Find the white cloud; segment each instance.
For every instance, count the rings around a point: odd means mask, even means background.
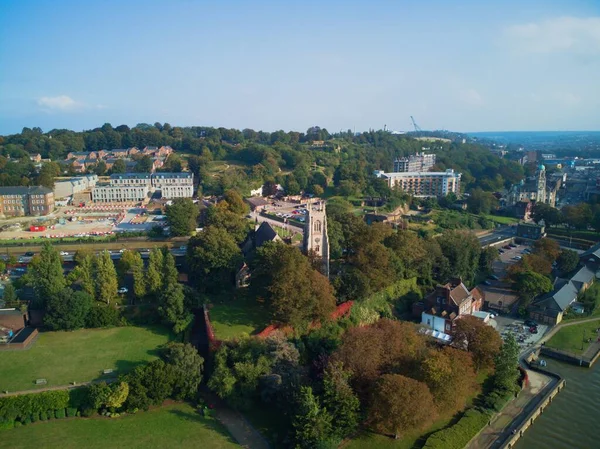
[[[483,106],[484,102],[483,98],[477,90],[473,89],[468,89],[461,92],[460,95],[461,100],[468,105],[476,107]]]
[[[510,45],[519,51],[530,53],[548,53],[569,52],[579,54],[593,54],[600,53],[600,17],[579,18],[575,17],[560,17],[543,20],[538,22],[510,26],[504,30],[504,36]]]
[[[39,106],[46,110],[53,111],[71,111],[78,108],[82,106],[82,104],[74,100],[70,97],[66,95],[58,95],[60,96],[50,97],[45,96],[38,99],[37,102]]]

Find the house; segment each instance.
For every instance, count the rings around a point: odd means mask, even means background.
[[[255,226],[255,231],[251,233],[242,245],[242,252],[245,258],[251,255],[252,252],[266,243],[272,241],[277,242],[282,240],[277,233],[267,221]],[[249,286],[250,272],[247,262],[243,262],[237,271],[235,277],[236,287],[240,288]]]
[[[564,279],[556,278],[553,291],[534,300],[528,308],[529,316],[533,319],[540,322],[553,325],[560,323],[564,317],[564,312],[576,302],[579,294],[585,292],[592,284],[595,281],[596,275],[595,271],[588,265],[582,265],[570,279]]]
[[[441,335],[441,339],[452,333],[454,320],[463,315],[470,315],[480,310],[483,304],[484,295],[477,287],[469,291],[460,278],[454,278],[444,285],[438,285],[434,291],[425,297],[423,301],[413,305],[413,314],[421,316],[421,323]]]
[[[243,201],[245,201],[249,204],[250,208],[252,211],[261,212],[269,203],[268,201],[261,197],[250,197],[252,198],[247,198]]]
[[[517,227],[517,237],[535,240],[542,238],[546,235],[544,226],[533,223],[519,223]]]

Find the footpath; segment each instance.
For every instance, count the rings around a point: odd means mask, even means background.
[[[494,444],[505,432],[509,431],[512,421],[534,404],[537,395],[544,390],[545,387],[551,383],[553,379],[535,371],[527,370],[528,380],[527,386],[522,390],[517,398],[509,402],[499,413],[492,417],[490,422],[466,447],[466,449],[486,449],[494,446]]]

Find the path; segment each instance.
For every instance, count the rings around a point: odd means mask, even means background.
[[[466,449],[486,449],[494,446],[495,441],[504,441],[503,435],[510,431],[511,423],[521,414],[537,404],[536,396],[548,385],[550,385],[553,379],[540,373],[529,370],[527,372],[529,381],[527,386],[521,392],[518,397],[507,404],[502,411],[497,414],[491,419],[491,423],[483,429],[479,435],[472,440],[466,447]]]
[[[70,390],[93,384],[102,383],[100,382],[112,383],[118,380],[117,378],[106,378],[108,379],[97,380],[85,382],[80,382],[74,385],[71,384],[67,385],[52,386],[33,389],[27,390],[22,390],[6,393],[0,393],[0,397],[23,395],[43,392],[48,391]]]
[[[227,429],[233,437],[243,448],[252,449],[270,449],[270,446],[266,439],[247,421],[243,415],[227,406],[224,401],[208,391],[204,390],[203,395],[208,402],[214,406],[215,416]]]

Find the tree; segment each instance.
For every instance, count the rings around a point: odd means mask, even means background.
[[[100,160],[95,166],[94,169],[94,173],[98,175],[99,176],[101,176],[105,174],[107,170],[107,165],[105,161],[104,160]]]
[[[479,263],[481,248],[478,240],[473,233],[462,231],[447,231],[437,239],[443,255],[447,259],[449,271],[439,273],[443,279],[455,276],[461,277],[464,283],[468,285],[473,283]]]
[[[121,257],[117,263],[116,267],[118,276],[119,283],[122,284],[125,282],[125,278],[127,273],[132,270],[135,265],[141,265],[143,268],[143,261],[140,253],[136,251],[126,250],[121,253]]]
[[[351,374],[343,369],[343,364],[333,362],[328,365],[325,371],[323,381],[323,407],[330,413],[335,424],[334,433],[340,440],[355,431],[358,425],[360,403],[358,398],[352,389],[349,383],[349,379]]]
[[[543,220],[546,226],[551,227],[560,224],[562,220],[561,212],[557,209],[545,203],[541,202],[536,202],[532,210],[532,214],[533,220],[537,223]]]
[[[126,164],[124,160],[120,158],[119,157],[114,163],[111,169],[112,174],[125,173],[126,171]]]
[[[225,229],[233,238],[238,243],[243,242],[247,236],[249,228],[249,222],[245,218],[230,211],[226,202],[222,201],[216,206],[210,206],[206,211],[204,222],[205,226],[213,226]]]
[[[488,214],[497,207],[498,201],[494,195],[490,192],[485,192],[480,188],[476,188],[471,191],[470,195],[467,199],[467,206],[470,212],[477,214]]]
[[[135,166],[135,170],[136,172],[147,173],[152,173],[153,163],[152,159],[147,155],[143,155],[137,162]]]
[[[142,265],[137,265],[137,264],[132,267],[133,287],[133,292],[136,299],[140,300],[146,296],[147,292],[147,285],[146,278],[143,267],[143,262]]]
[[[163,167],[162,168],[163,171],[172,172],[181,172],[182,170],[182,161],[181,157],[177,154],[175,153],[171,153],[168,157]]]
[[[551,263],[553,263],[558,258],[561,253],[561,249],[559,243],[555,240],[547,238],[542,238],[534,242],[532,246],[533,250],[532,253],[543,257]]]
[[[312,388],[308,386],[301,386],[298,396],[295,415],[292,423],[295,432],[296,448],[311,449],[317,448],[332,438],[333,431],[332,418],[326,409],[320,405],[318,398],[314,396]]]
[[[224,229],[213,226],[208,226],[203,231],[190,239],[188,243],[188,260],[191,273],[195,274],[194,278],[198,286],[199,284],[211,291],[220,290],[233,285],[233,276],[235,272],[239,267],[242,261],[242,253],[236,242],[230,234]]]
[[[162,249],[163,253],[163,258],[162,283],[163,289],[170,285],[173,285],[178,283],[179,274],[177,270],[174,256],[169,251],[168,247],[165,247]]]
[[[493,273],[493,265],[495,261],[499,259],[499,255],[498,251],[495,247],[489,246],[481,250],[479,262],[479,266],[481,271],[485,273]]]
[[[446,346],[440,349],[430,349],[425,355],[419,367],[419,376],[428,386],[439,409],[448,412],[464,408],[468,397],[474,390],[476,383],[476,374],[473,365],[471,355],[461,350]]]
[[[243,215],[247,214],[249,210],[249,206],[245,203],[240,195],[236,190],[230,189],[225,192],[224,195],[223,200],[226,201],[228,210],[238,215]]]
[[[184,303],[185,299],[182,285],[176,283],[164,286],[159,298],[159,313],[165,322],[173,327],[173,331],[175,334],[179,334],[185,331],[191,323],[193,319],[193,314],[187,310]]]
[[[117,297],[118,284],[117,273],[109,252],[106,250],[96,256],[95,263],[96,298],[98,300],[109,304]]]
[[[477,370],[491,366],[496,355],[499,351],[502,343],[500,336],[496,330],[475,316],[467,315],[455,320],[454,337],[455,345],[471,353],[473,358],[474,365]]]
[[[199,213],[199,209],[190,198],[178,198],[174,200],[172,205],[166,207],[166,211],[167,221],[170,228],[171,235],[178,236],[189,236],[195,230]]]
[[[368,412],[368,422],[373,429],[379,432],[393,435],[398,438],[409,430],[418,430],[426,428],[434,419],[437,413],[432,394],[425,383],[397,374],[385,374],[379,379],[373,392],[373,397]]]
[[[579,256],[577,252],[569,249],[566,249],[561,251],[560,255],[557,260],[559,270],[564,274],[568,273],[574,270],[578,266],[579,262]]]
[[[515,278],[513,288],[520,293],[520,295],[524,302],[523,306],[527,306],[534,298],[542,294],[549,293],[552,289],[552,283],[548,277],[533,271],[527,271],[518,274]]]
[[[335,308],[335,299],[332,288],[327,279],[320,273],[312,268],[308,259],[296,248],[277,242],[269,242],[258,249],[255,260],[252,265],[254,270],[251,285],[259,296],[264,298],[273,320],[296,327],[307,325],[314,320],[326,320]]]
[[[585,230],[591,222],[593,218],[593,213],[591,208],[589,204],[585,203],[580,203],[576,205],[567,205],[562,208],[562,214],[564,218],[565,223],[570,226],[576,229],[581,230]]]
[[[42,249],[39,255],[34,257],[29,266],[29,270],[37,299],[43,305],[47,299],[55,296],[66,287],[66,281],[63,270],[62,264],[62,260],[58,251],[49,242],[44,242]]]
[[[157,297],[160,293],[163,286],[163,279],[162,275],[164,264],[164,254],[159,248],[153,248],[150,253],[148,267],[146,277],[146,284],[148,293]]]
[[[14,286],[11,282],[6,283],[5,285],[3,294],[2,299],[5,305],[5,306],[10,307],[10,305],[16,303],[17,300],[18,302],[18,297],[16,293],[16,290]]]
[[[73,330],[85,327],[87,316],[92,306],[92,298],[86,293],[82,291],[75,292],[69,288],[65,288],[59,293],[48,298],[46,305],[46,313],[44,317],[44,323],[50,330]]]
[[[519,378],[519,373],[518,369],[519,363],[519,347],[513,334],[509,333],[505,339],[500,351],[495,358],[495,366],[494,381],[495,385],[508,391],[515,391],[517,388],[517,382]]]
[[[0,274],[4,273],[4,272],[6,269],[6,264],[4,260],[0,259]]]
[[[164,356],[165,361],[173,366],[176,380],[174,387],[174,397],[179,400],[188,399],[193,399],[197,393],[202,377],[202,372],[204,360],[199,354],[197,350],[190,343],[170,343],[167,347]]]
[[[94,256],[91,252],[82,252],[78,250],[74,258],[77,265],[69,275],[69,278],[74,282],[79,282],[83,291],[87,293],[94,300],[96,296]]]

